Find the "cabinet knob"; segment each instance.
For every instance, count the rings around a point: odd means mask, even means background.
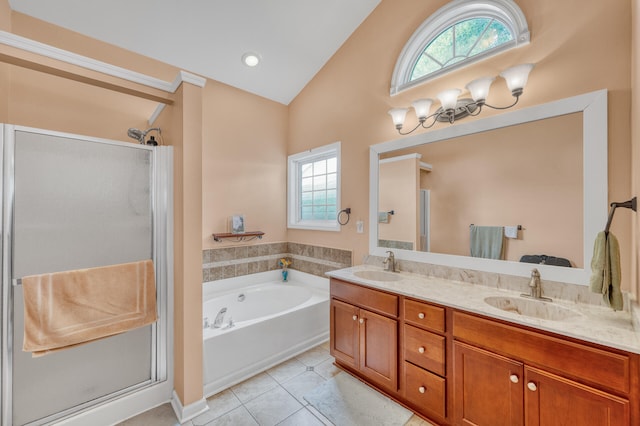
[[[360,318],[359,321],[360,324],[363,324],[364,323],[364,319],[362,318]]]
[[[418,390],[420,393],[424,394],[426,392],[426,388],[424,386],[420,386]]]
[[[353,315],[352,319],[355,321],[358,319],[357,315]]]
[[[421,312],[418,314],[418,318],[420,319],[424,319],[425,318],[425,314]]]
[[[537,387],[535,383],[533,382],[529,382],[527,385],[528,389],[531,391],[536,391],[537,389]]]
[[[418,352],[422,354],[425,353],[425,349],[426,351],[425,347],[422,346],[418,348]]]
[[[519,377],[515,374],[511,374],[510,377],[510,381],[513,383],[518,383],[519,381]]]

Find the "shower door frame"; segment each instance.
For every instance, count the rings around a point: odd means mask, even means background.
[[[2,200],[0,234],[0,258],[2,297],[0,312],[2,320],[1,336],[0,401],[0,425],[5,426],[12,425],[13,416],[12,399],[13,377],[12,353],[13,349],[13,288],[19,284],[12,276],[14,233],[15,179],[15,132],[21,131],[94,143],[98,143],[151,151],[151,217],[152,223],[151,250],[155,268],[158,318],[157,322],[151,325],[151,370],[150,379],[29,423],[28,425],[55,424],[82,425],[88,422],[107,425],[169,400],[173,389],[173,359],[172,355],[173,337],[173,227],[173,151],[171,147],[161,146],[155,147],[61,132],[8,124],[0,124],[0,200]]]

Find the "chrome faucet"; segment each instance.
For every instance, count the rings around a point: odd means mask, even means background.
[[[210,326],[210,322],[208,317],[204,317],[203,322],[203,328],[209,328]]]
[[[388,257],[383,261],[384,269],[386,271],[397,272],[396,267],[395,257],[393,252],[392,251],[388,251],[385,253],[388,253]]]
[[[540,274],[538,270],[534,268],[531,272],[531,278],[528,285],[530,289],[530,294],[521,294],[522,297],[526,297],[531,298],[538,300],[549,301],[553,301],[550,298],[542,296],[542,290],[540,278]]]
[[[227,312],[227,308],[223,307],[217,314],[213,324],[213,328],[221,328],[224,318],[225,313]]]

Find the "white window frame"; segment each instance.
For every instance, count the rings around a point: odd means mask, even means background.
[[[453,0],[430,16],[414,33],[405,45],[396,63],[391,81],[390,95],[394,95],[450,72],[464,67],[508,50],[528,44],[531,40],[526,19],[522,11],[513,0]],[[489,51],[471,57],[436,72],[428,74],[418,79],[410,81],[414,66],[428,45],[444,31],[459,22],[477,17],[486,17],[495,19],[506,25],[514,36],[514,40]]]
[[[340,226],[337,220],[301,220],[300,215],[301,207],[300,192],[301,178],[298,173],[300,169],[299,164],[313,161],[316,159],[326,158],[335,155],[337,159],[337,169],[336,206],[337,212],[340,212],[341,188],[341,142],[336,142],[331,144],[315,148],[301,153],[290,155],[288,158],[288,185],[287,189],[288,195],[287,200],[288,204],[287,208],[288,214],[288,228],[297,229],[332,231],[340,231]]]

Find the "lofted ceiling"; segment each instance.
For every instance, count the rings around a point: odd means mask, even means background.
[[[207,77],[286,105],[290,103],[378,4],[379,0],[97,0],[9,0],[12,10],[25,14],[175,66],[187,71]],[[242,63],[241,58],[247,52],[257,52],[262,59],[258,66],[251,68]]]

